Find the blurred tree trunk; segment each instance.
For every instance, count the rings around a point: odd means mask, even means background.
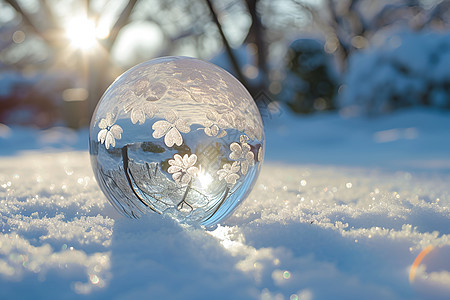
[[[259,106],[259,102],[264,102],[260,107],[264,106],[269,98],[267,96],[268,77],[267,58],[267,47],[265,29],[261,22],[260,18],[257,12],[257,7],[260,0],[245,0],[247,10],[251,18],[252,22],[244,42],[248,44],[253,44],[256,46],[255,61],[255,66],[258,70],[259,79],[256,84],[251,84],[246,76],[242,73],[242,65],[240,65],[232,49],[226,36],[223,31],[222,26],[216,13],[213,4],[210,0],[205,0],[212,16],[214,22],[218,29],[228,57],[237,77],[250,93]]]
[[[263,72],[260,74],[267,77],[268,72],[267,65],[267,58],[268,50],[267,52],[266,34],[265,29],[263,25],[257,12],[257,7],[260,0],[245,0],[247,6],[248,12],[251,18],[252,22],[247,35],[244,41],[249,44],[252,43],[256,45],[256,64],[258,68],[259,72]]]
[[[240,66],[227,38],[225,34],[224,33],[222,26],[219,20],[214,7],[211,1],[209,0],[205,0],[211,14],[212,18],[218,29],[227,54],[231,63],[232,66],[236,74],[236,75],[243,85],[248,89],[249,87],[247,80],[243,74]]]
[[[111,50],[117,39],[119,33],[125,25],[129,24],[130,16],[138,0],[129,0],[127,4],[122,11],[112,28],[108,37],[101,43],[102,47],[95,56],[89,56],[89,63],[88,88],[89,96],[88,117],[91,118],[98,102],[105,91],[114,79],[114,74],[111,74],[110,57]],[[89,14],[94,15],[91,11]]]

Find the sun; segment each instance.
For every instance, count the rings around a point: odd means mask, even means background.
[[[65,27],[66,36],[69,40],[72,47],[84,50],[92,49],[97,43],[97,38],[103,38],[108,35],[106,34],[103,29],[97,27],[93,21],[87,18],[82,17],[78,17],[70,20]]]

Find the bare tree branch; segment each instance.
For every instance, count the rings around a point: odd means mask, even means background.
[[[333,0],[328,0],[327,3],[327,7],[331,16],[331,23],[332,21],[331,27],[337,28],[337,29],[342,27],[342,19],[338,14]],[[335,33],[337,39],[339,44],[339,49],[342,54],[341,62],[344,64],[350,52],[349,46],[347,44],[343,39],[338,30],[336,30]]]
[[[123,10],[112,28],[108,37],[104,42],[104,46],[107,51],[109,52],[114,44],[121,29],[129,22],[129,18],[138,0],[129,0],[126,6]]]
[[[213,20],[217,27],[221,36],[222,40],[229,58],[238,78],[245,87],[249,88],[249,87],[248,83],[241,70],[238,62],[226,37],[224,33],[221,25],[219,21],[216,13],[213,6],[212,2],[209,0],[205,0],[207,4],[213,19]]]
[[[249,29],[248,34],[245,40],[250,41],[255,43],[258,50],[257,55],[257,65],[259,70],[265,75],[267,74],[267,67],[266,63],[267,57],[267,50],[264,38],[265,36],[264,28],[259,17],[257,13],[257,5],[259,0],[245,0],[246,4],[247,4],[247,8],[252,20],[252,23]]]
[[[443,21],[442,16],[444,13],[449,11],[450,9],[450,2],[448,1],[442,1],[442,2],[435,6],[431,11],[426,19],[422,25],[422,28],[427,26],[435,20],[439,19],[442,21]]]

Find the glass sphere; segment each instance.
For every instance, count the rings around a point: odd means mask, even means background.
[[[89,148],[93,170],[103,192],[116,209],[126,216],[136,218],[150,211],[170,216],[181,222],[189,224],[200,224],[208,227],[216,224],[231,213],[242,200],[246,198],[255,182],[263,160],[264,146],[264,130],[260,114],[251,96],[241,83],[226,71],[210,63],[187,57],[164,57],[139,64],[121,75],[106,91],[99,102],[92,118],[90,126]]]

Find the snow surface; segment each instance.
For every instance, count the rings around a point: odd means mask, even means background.
[[[253,192],[230,218],[214,229],[186,228],[167,218],[149,215],[139,220],[131,220],[118,215],[102,194],[93,176],[87,151],[87,132],[56,128],[45,131],[0,126],[0,299],[305,299],[450,299],[450,114],[436,111],[411,110],[372,119],[355,117],[347,118],[336,113],[295,119],[286,110],[266,121],[266,161]],[[418,254],[430,244],[434,249],[424,257],[411,281],[411,267]]]

